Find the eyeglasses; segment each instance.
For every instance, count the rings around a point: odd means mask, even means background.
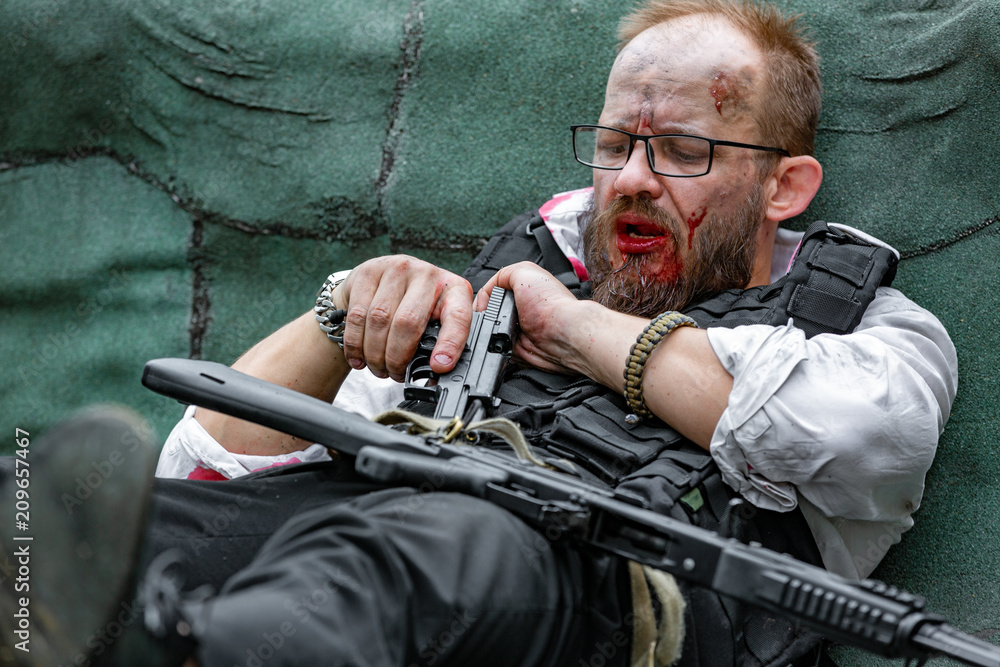
[[[574,154],[577,161],[589,167],[610,170],[621,170],[630,158],[636,141],[644,141],[649,166],[654,173],[670,177],[695,177],[709,174],[712,165],[715,146],[726,146],[778,153],[790,158],[790,154],[785,149],[710,139],[694,135],[676,134],[641,135],[596,125],[575,125],[570,127],[573,133]]]

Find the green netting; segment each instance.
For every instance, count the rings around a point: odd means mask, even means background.
[[[614,24],[632,0],[250,0],[3,0],[0,4],[0,354],[0,427],[39,430],[89,402],[113,400],[137,406],[164,436],[179,407],[139,387],[142,364],[151,357],[192,355],[228,362],[262,335],[304,310],[327,273],[389,251],[406,251],[459,270],[481,241],[514,214],[541,203],[553,192],[585,186],[590,174],[571,160],[568,125],[597,118],[614,49]],[[817,147],[827,177],[819,196],[795,228],[816,217],[860,226],[905,251],[897,284],[944,320],[958,345],[962,377],[959,397],[914,528],[876,575],[921,593],[965,629],[993,638],[1000,630],[1000,570],[996,518],[1000,513],[1000,457],[997,453],[997,238],[991,225],[1000,217],[997,152],[1000,138],[1000,0],[903,0],[838,3],[821,0],[779,0],[811,25],[823,58],[824,107]],[[837,655],[846,664],[879,664],[870,656],[846,650]]]
[[[137,407],[162,429],[177,415],[161,414],[163,402],[136,389],[143,357],[187,355],[192,273],[185,253],[191,218],[160,191],[135,178],[121,164],[103,157],[81,162],[54,162],[0,172],[0,245],[5,253],[0,266],[0,320],[3,324],[0,334],[0,421],[5,431],[20,427],[35,433],[69,411],[96,402],[116,401]],[[11,451],[13,438],[2,443],[3,451]]]

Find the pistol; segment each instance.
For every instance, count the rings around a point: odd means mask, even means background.
[[[404,388],[404,397],[409,400],[429,401],[436,404],[434,418],[446,420],[458,419],[465,425],[487,416],[498,407],[500,402],[495,393],[512,352],[517,320],[513,293],[494,286],[486,310],[474,313],[467,342],[454,368],[446,374],[438,374],[430,369],[430,355],[437,341],[440,329],[439,323],[431,323],[425,331],[413,360],[408,366]]]

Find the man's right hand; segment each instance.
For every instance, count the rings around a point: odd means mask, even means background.
[[[343,352],[321,330],[311,309],[258,343],[232,365],[234,369],[328,402],[333,400],[351,369],[368,367],[375,375],[402,380],[430,319],[441,321],[441,334],[432,355],[431,366],[436,372],[446,372],[453,368],[467,340],[472,318],[472,292],[470,284],[459,276],[412,257],[390,256],[370,260],[356,267],[332,295],[336,308],[347,310]],[[199,408],[195,418],[225,448],[235,453],[273,456],[303,449],[310,444],[254,424]]]
[[[344,333],[344,354],[351,367],[357,370],[366,367],[378,377],[391,377],[397,381],[403,381],[407,367],[429,322],[434,319],[441,322],[440,335],[431,356],[431,369],[442,374],[453,368],[466,342],[472,319],[472,290],[468,281],[455,274],[413,257],[397,255],[369,260],[352,270],[348,278],[338,286],[333,295],[335,306],[347,310],[346,327]]]

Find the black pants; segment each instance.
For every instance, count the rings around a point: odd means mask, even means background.
[[[381,487],[359,478],[349,464],[304,464],[226,482],[157,480],[144,560],[170,547],[187,554],[187,587],[208,583],[219,591],[210,604],[208,630],[201,639],[198,657],[201,666],[350,665],[591,665],[627,664],[630,649],[628,580],[622,562],[553,545],[513,516],[489,503],[466,495]]]

